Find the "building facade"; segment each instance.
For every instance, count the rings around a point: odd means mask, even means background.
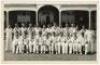
[[[76,3],[71,3],[71,4],[67,2],[64,3],[64,2],[59,3],[55,2],[56,3],[52,3],[46,2],[48,3],[40,2],[36,2],[34,3],[26,4],[22,3],[24,4],[18,3],[20,4],[16,3],[17,4],[13,3],[10,4],[6,3],[4,5],[4,15],[5,27],[9,26],[7,25],[12,25],[10,26],[14,27],[14,24],[17,23],[32,23],[35,27],[35,25],[40,26],[44,25],[44,24],[46,25],[55,23],[59,26],[66,26],[63,24],[69,23],[67,24],[74,23],[78,25],[78,26],[82,26],[82,25],[86,26],[86,28],[92,29],[96,29],[96,17],[97,7],[96,3],[80,3],[74,4]]]

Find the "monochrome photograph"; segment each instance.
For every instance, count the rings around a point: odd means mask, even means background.
[[[96,37],[97,29],[97,6],[96,2],[88,2],[88,3],[84,1],[79,3],[80,2],[62,1],[54,1],[53,3],[48,1],[27,1],[29,0],[21,1],[20,0],[14,1],[6,0],[3,5],[4,5],[3,11],[4,21],[4,39],[3,37],[4,44],[3,42],[4,61],[96,61],[97,51],[97,35]]]

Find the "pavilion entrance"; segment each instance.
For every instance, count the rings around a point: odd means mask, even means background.
[[[59,13],[58,9],[53,6],[49,5],[45,5],[47,6],[43,6],[43,7],[39,9],[38,14],[38,21],[39,19],[38,23],[40,27],[41,26],[42,28],[43,25],[48,26],[49,25],[53,25],[53,23],[56,23],[56,25],[59,25]]]

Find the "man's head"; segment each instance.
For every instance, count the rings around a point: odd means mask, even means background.
[[[25,27],[25,24],[23,23],[20,25],[23,27]]]
[[[10,24],[9,26],[8,24],[8,28],[11,28]]]
[[[47,27],[48,27],[49,29],[50,25],[49,23]]]
[[[43,29],[44,28],[47,26],[43,25]]]
[[[71,27],[75,27],[75,23],[74,25],[72,22]]]
[[[29,27],[32,27],[32,24],[30,22]]]
[[[15,27],[18,27],[18,24],[16,22]]]
[[[82,26],[82,29],[85,29],[85,26]]]

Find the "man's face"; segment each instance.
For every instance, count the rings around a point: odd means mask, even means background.
[[[74,27],[74,24],[71,24],[72,27]]]
[[[22,24],[22,27],[25,27],[25,24]]]
[[[29,27],[32,27],[32,24],[29,24]]]
[[[8,25],[8,28],[10,28],[10,25]]]
[[[17,23],[16,25],[15,23],[15,27],[18,27]]]
[[[43,28],[45,28],[45,25],[43,25]]]
[[[85,29],[84,25],[83,27],[82,25],[82,29]]]

